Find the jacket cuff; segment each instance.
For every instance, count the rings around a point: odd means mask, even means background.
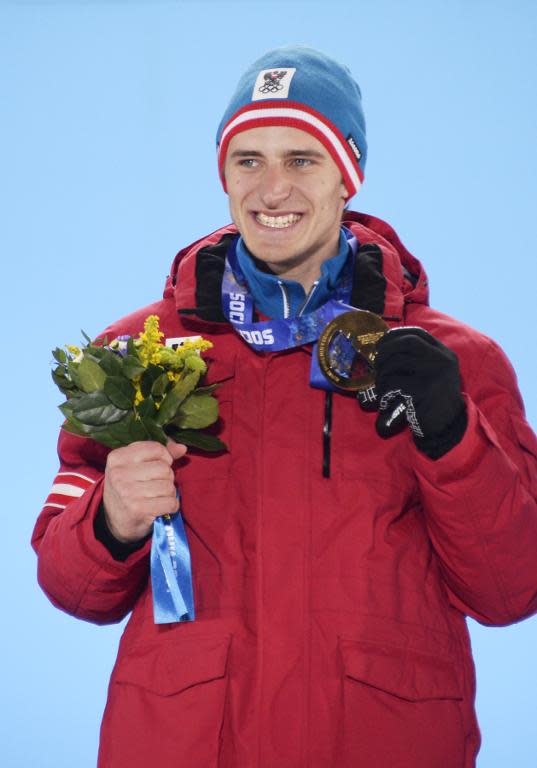
[[[467,427],[459,443],[437,460],[430,458],[427,454],[417,451],[415,467],[419,475],[427,476],[430,482],[439,487],[444,484],[459,480],[475,471],[493,446],[500,447],[495,432],[472,400],[467,395],[463,395],[466,405]]]
[[[107,523],[103,502],[101,501],[93,522],[93,528],[96,539],[104,545],[114,560],[123,562],[132,554],[142,548],[151,537],[151,533],[142,539],[135,542],[128,543],[119,541],[112,533]]]

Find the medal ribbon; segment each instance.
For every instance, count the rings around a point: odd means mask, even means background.
[[[156,518],[154,522],[151,552],[151,574],[154,620],[156,624],[189,621],[195,620],[190,552],[182,516],[180,511],[171,516],[167,515]],[[176,492],[180,500],[179,491]]]
[[[253,322],[254,301],[239,264],[236,252],[237,238],[232,242],[227,252],[222,285],[222,301],[224,313],[236,332],[256,351],[265,352],[276,352],[309,343],[316,342],[325,326],[339,314],[354,309],[349,303],[352,290],[355,256],[358,246],[358,241],[349,230],[343,228],[353,256],[345,263],[332,298],[316,310],[292,318]],[[315,346],[313,353],[310,381],[312,386],[333,390],[337,390],[324,376],[319,368]]]

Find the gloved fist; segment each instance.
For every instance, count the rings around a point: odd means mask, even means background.
[[[376,393],[379,412],[376,423],[377,432],[382,437],[388,437],[400,431],[408,424],[418,448],[432,459],[440,458],[462,439],[466,428],[467,420],[465,404],[461,394],[459,366],[456,354],[423,329],[415,327],[398,327],[387,332],[378,343],[378,353],[375,361],[376,375]]]

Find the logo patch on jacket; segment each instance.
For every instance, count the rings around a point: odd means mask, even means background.
[[[296,67],[277,70],[262,70],[258,75],[255,82],[252,95],[252,101],[274,98],[279,99],[284,99],[289,97],[289,90],[292,79],[296,71]]]
[[[190,341],[199,341],[202,337],[199,335],[195,335],[195,336],[167,338],[165,341],[165,346],[173,348],[175,350],[184,345],[185,342]]]

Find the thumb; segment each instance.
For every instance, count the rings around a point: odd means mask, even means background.
[[[405,402],[402,396],[394,393],[388,393],[388,395],[381,398],[379,414],[376,421],[376,430],[380,437],[387,438],[402,431],[407,424],[407,411]]]
[[[185,455],[187,451],[187,447],[183,444],[174,442],[173,440],[169,439],[166,446],[167,449],[174,461],[181,458]]]

